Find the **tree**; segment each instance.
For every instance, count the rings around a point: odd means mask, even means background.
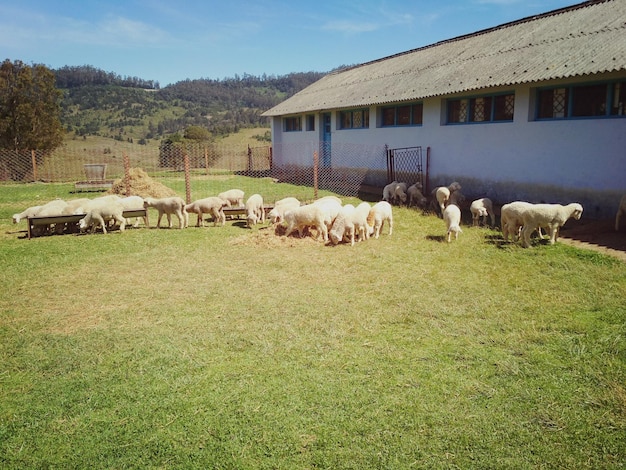
[[[55,88],[55,78],[53,72],[43,65],[28,66],[20,61],[12,62],[7,58],[0,66],[0,147],[9,151],[2,153],[0,164],[4,173],[10,175],[13,180],[22,180],[32,168],[31,150],[37,150],[36,157],[40,163],[45,155],[62,144],[64,131],[60,118],[61,110],[61,92]]]
[[[187,139],[198,141],[203,141],[210,140],[211,134],[207,129],[197,126],[190,126],[185,130],[184,137]]]

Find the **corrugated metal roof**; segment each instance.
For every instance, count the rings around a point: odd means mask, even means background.
[[[420,99],[486,88],[615,71],[626,70],[626,0],[594,0],[445,41],[329,74],[293,96],[264,113],[266,117],[340,108],[356,107]]]

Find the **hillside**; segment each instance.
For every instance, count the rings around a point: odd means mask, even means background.
[[[95,136],[140,144],[153,143],[173,134],[183,134],[188,127],[195,126],[207,129],[214,138],[234,133],[244,128],[269,128],[269,123],[260,114],[322,77],[324,73],[314,72],[294,73],[283,76],[267,76],[257,77],[249,75],[219,80],[205,79],[187,80],[162,88],[156,82],[135,77],[122,77],[86,66],[82,67],[66,67],[54,71],[57,81],[57,87],[63,91],[62,112],[62,123],[68,131],[68,139],[90,136]]]

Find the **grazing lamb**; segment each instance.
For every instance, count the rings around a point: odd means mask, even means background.
[[[294,208],[299,207],[301,204],[299,200],[293,197],[288,197],[283,199],[276,201],[273,207],[268,214],[268,217],[272,225],[279,224],[284,220],[284,216],[285,212]]]
[[[389,236],[392,236],[393,226],[392,206],[387,201],[380,201],[372,206],[369,212],[367,219],[368,228],[370,235],[373,234],[376,239],[378,239],[385,221],[388,221],[389,227]]]
[[[510,234],[513,241],[517,240],[519,238],[523,224],[523,219],[522,215],[525,210],[533,204],[523,201],[516,201],[503,205],[501,209],[501,227],[504,240],[507,241]]]
[[[259,222],[261,223],[265,223],[265,211],[263,205],[264,204],[262,196],[259,194],[254,194],[249,197],[245,204],[247,224],[248,227],[251,227]]]
[[[549,235],[550,244],[554,244],[558,237],[559,228],[565,224],[565,222],[571,218],[577,220],[581,218],[583,211],[582,205],[578,203],[571,203],[565,206],[558,204],[533,204],[523,211],[522,218],[523,223],[522,236],[522,245],[525,247],[530,247],[530,237],[533,231],[540,227],[548,227]]]
[[[479,226],[482,220],[482,224],[485,225],[487,216],[489,216],[491,221],[491,227],[495,226],[495,214],[493,208],[493,204],[490,198],[480,198],[472,202],[470,206],[470,210],[472,217],[473,226]]]
[[[37,217],[54,217],[62,215],[64,210],[68,204],[65,200],[59,199],[55,199],[43,205],[36,214]],[[36,235],[42,235],[52,228],[49,226],[37,226]],[[62,234],[65,227],[65,223],[54,224],[54,232],[58,234]]]
[[[91,228],[91,233],[94,233],[97,227],[101,226],[104,234],[108,233],[107,232],[106,226],[108,222],[112,220],[118,223],[120,232],[125,231],[126,219],[123,217],[124,207],[121,202],[113,200],[103,201],[93,206],[87,214],[79,222],[80,231],[83,232],[90,228]]]
[[[315,204],[308,204],[287,211],[284,215],[285,222],[287,223],[287,228],[285,236],[289,236],[293,231],[297,229],[300,237],[301,238],[305,228],[311,226],[315,227],[317,231],[317,239],[321,233],[325,244],[328,240],[328,230],[325,221],[325,216],[326,216],[323,205]]]
[[[415,204],[418,208],[419,207],[423,209],[427,206],[427,201],[426,197],[422,194],[422,187],[421,183],[415,183],[407,188],[406,194],[408,199],[408,204],[407,202],[408,208]]]
[[[397,186],[398,182],[394,180],[394,181],[386,185],[383,189],[382,200],[391,203],[394,195],[396,184]]]
[[[331,244],[335,245],[344,240],[349,240],[352,242],[354,239],[354,225],[352,222],[352,216],[356,208],[351,204],[347,204],[343,206],[335,219],[331,228],[328,233]]]
[[[622,196],[618,210],[616,214],[615,223],[615,231],[619,231],[619,227],[620,221],[622,216],[626,215],[626,195]]]
[[[217,198],[218,197],[225,200],[229,202],[232,207],[239,207],[244,206],[244,191],[239,189],[231,189],[224,192],[218,194]]]
[[[453,182],[447,187],[438,187],[433,190],[432,194],[437,203],[442,215],[445,208],[450,202],[451,194],[456,191],[461,191],[461,185],[457,182]]]
[[[383,200],[392,204],[400,205],[407,202],[407,184],[403,182],[394,181],[383,188]]]
[[[197,222],[196,227],[200,227],[204,226],[203,213],[211,214],[213,221],[213,225],[217,227],[218,221],[223,226],[225,225],[226,217],[222,208],[229,206],[229,202],[218,197],[210,197],[206,198],[200,199],[184,206],[187,214],[192,213],[197,214]]]
[[[330,230],[334,221],[341,209],[342,203],[340,199],[334,196],[327,196],[316,200],[311,204],[317,205],[324,210],[324,219],[327,230]]]
[[[461,212],[458,206],[454,204],[450,204],[445,207],[443,214],[443,218],[446,224],[447,230],[447,242],[449,243],[451,240],[451,234],[453,231],[455,235],[455,239],[458,239],[458,234],[462,232],[460,225],[461,219]]]
[[[18,223],[22,220],[29,217],[33,217],[37,215],[38,211],[40,210],[42,206],[40,205],[36,205],[38,206],[33,206],[29,207],[20,213],[19,214],[15,214],[12,216],[12,220],[14,224]]]
[[[133,195],[135,196],[129,196],[119,199],[125,210],[137,210],[143,208],[143,198],[139,196]],[[135,228],[138,227],[140,222],[140,218],[136,217],[135,223],[131,226]],[[144,221],[144,224],[147,228],[148,224],[147,215],[143,217]],[[127,225],[129,225],[131,221],[127,219]]]
[[[356,208],[352,216],[352,224],[354,227],[353,232],[351,238],[351,245],[354,245],[356,235],[359,241],[363,241],[369,239],[370,231],[367,220],[372,206],[367,202],[361,202]]]
[[[175,214],[179,221],[179,229],[182,229],[188,226],[188,214],[185,208],[185,201],[181,198],[177,196],[172,197],[160,198],[158,199],[150,197],[144,198],[143,207],[147,209],[150,207],[157,209],[159,213],[157,223],[157,228],[160,228],[161,220],[164,214],[167,216],[168,224],[169,228],[172,228],[171,214]]]

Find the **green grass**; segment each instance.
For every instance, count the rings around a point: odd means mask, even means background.
[[[248,230],[237,219],[222,227],[178,229],[130,229],[122,233],[53,236],[24,240],[24,227],[11,225],[10,216],[32,202],[51,195],[68,198],[71,185],[13,185],[0,187],[0,468],[273,468],[277,469],[454,468],[624,468],[626,449],[626,264],[613,258],[561,244],[524,249],[502,242],[498,231],[464,226],[458,240],[447,245],[442,220],[396,207],[394,234],[354,245],[324,246],[318,241],[279,237],[260,225]],[[235,185],[266,195],[311,197],[311,189],[242,178],[194,181],[193,194],[200,198]],[[184,180],[162,180],[184,196]]]

